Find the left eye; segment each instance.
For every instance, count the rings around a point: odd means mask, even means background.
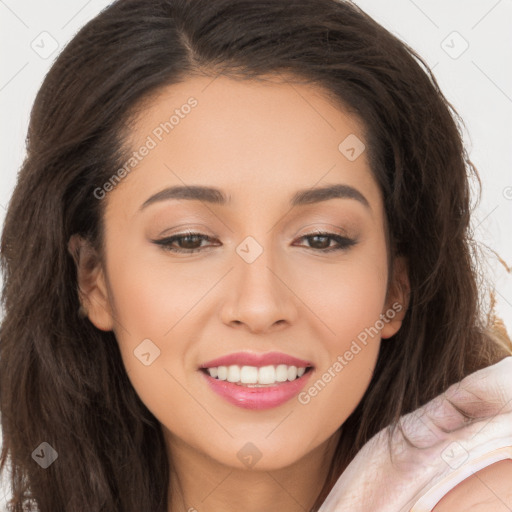
[[[357,242],[356,240],[342,236],[337,234],[326,232],[316,232],[302,236],[299,240],[306,239],[310,240],[310,245],[312,240],[317,240],[312,243],[316,244],[320,240],[319,244],[321,247],[315,249],[322,252],[327,252],[345,250],[356,244]],[[333,240],[338,244],[334,246],[330,246],[330,242]],[[325,243],[327,240],[327,245],[325,248]]]
[[[205,246],[201,246],[201,242],[206,241],[214,241],[214,239],[204,234],[192,232],[176,235],[158,240],[154,240],[154,243],[164,248],[164,250],[179,253],[192,253],[200,251]],[[311,247],[317,251],[324,252],[337,251],[349,248],[357,243],[356,240],[332,233],[324,232],[315,232],[310,234],[304,235],[297,240],[307,239],[310,244],[313,239],[313,244],[317,244],[321,247]],[[329,245],[333,240],[338,244],[333,247]],[[178,244],[178,247],[173,246],[174,242]]]

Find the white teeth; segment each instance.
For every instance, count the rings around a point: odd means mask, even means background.
[[[253,384],[258,382],[258,368],[250,366],[243,366],[240,371],[240,382],[244,383],[245,384]]]
[[[261,367],[249,366],[241,366],[235,365],[214,367],[206,369],[210,376],[219,380],[226,380],[232,383],[263,385],[271,385],[280,382],[292,381],[303,376],[307,368],[302,367],[290,366],[283,364],[275,366],[271,365]]]
[[[282,364],[276,367],[276,381],[281,382],[285,382],[288,378],[288,370],[287,372],[288,367],[286,365]]]
[[[235,383],[240,381],[240,367],[236,365],[232,365],[228,367],[227,377],[227,381],[230,382]]]
[[[274,366],[265,366],[259,368],[258,375],[258,383],[263,384],[274,384],[276,381],[276,372]]]
[[[297,367],[295,366],[291,366],[287,368],[287,380],[291,381],[296,379],[297,375]]]

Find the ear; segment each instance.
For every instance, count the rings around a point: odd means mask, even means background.
[[[381,332],[381,338],[388,338],[397,333],[401,326],[409,305],[410,289],[410,285],[408,273],[408,266],[406,258],[402,256],[395,256],[392,280],[389,284],[385,307],[382,312],[385,325]]]
[[[112,310],[111,306],[103,268],[100,257],[91,245],[89,241],[74,233],[70,238],[68,244],[68,250],[73,257],[77,270],[77,281],[79,297],[81,305],[81,309],[85,310],[85,314],[93,324],[99,329],[105,331],[112,331],[114,326]]]

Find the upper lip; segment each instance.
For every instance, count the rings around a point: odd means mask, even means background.
[[[270,365],[275,365],[284,364],[290,366],[303,367],[314,366],[309,362],[284,353],[276,352],[261,353],[243,352],[236,352],[211,360],[200,365],[200,369],[231,365],[260,367]]]

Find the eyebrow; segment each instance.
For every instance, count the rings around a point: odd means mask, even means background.
[[[191,185],[187,186],[175,186],[166,188],[151,196],[141,205],[140,211],[152,204],[157,202],[175,199],[198,200],[214,204],[225,205],[231,203],[231,196],[226,195],[222,190],[213,187],[196,185]],[[292,207],[306,205],[325,201],[336,198],[353,199],[361,203],[367,208],[371,210],[370,204],[364,195],[358,190],[351,186],[343,184],[337,184],[320,187],[299,190],[295,192],[290,201]]]

